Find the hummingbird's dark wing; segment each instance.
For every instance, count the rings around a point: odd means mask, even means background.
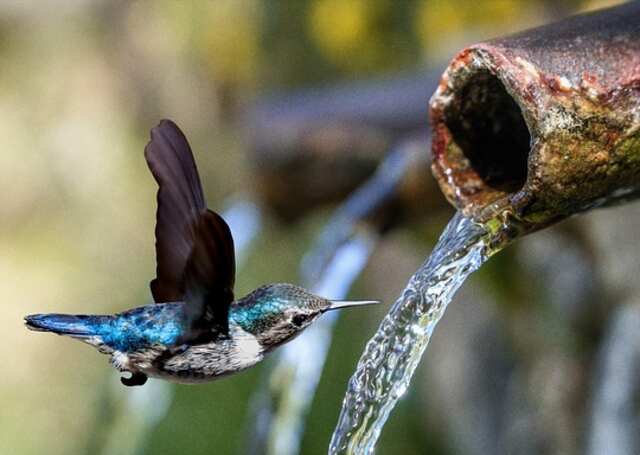
[[[145,149],[145,157],[152,173],[159,186],[157,195],[156,244],[157,269],[156,277],[151,283],[151,291],[156,302],[185,301],[194,326],[202,327],[213,324],[226,332],[228,320],[228,308],[233,298],[233,286],[235,278],[235,263],[233,241],[229,228],[220,216],[207,209],[199,177],[191,149],[184,135],[173,121],[163,119],[159,125],[151,130],[151,139]]]
[[[235,258],[234,245],[231,232],[227,224],[221,216],[210,210],[206,210],[198,219],[195,225],[194,247],[186,265],[184,277],[186,290],[187,314],[196,329],[205,329],[214,328],[217,334],[228,334],[228,309],[234,298],[233,290],[235,281]]]
[[[195,234],[194,225],[202,212],[207,210],[198,174],[190,147],[184,135],[174,123],[168,120],[162,120],[159,125],[151,130],[151,139],[145,148],[145,158],[152,173],[159,186],[157,197],[157,208],[155,233],[156,239],[157,276],[151,283],[151,291],[156,302],[182,301],[184,294],[183,276],[186,263],[193,247]]]

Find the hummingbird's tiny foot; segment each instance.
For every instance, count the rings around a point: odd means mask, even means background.
[[[120,379],[122,384],[129,387],[134,386],[140,386],[146,383],[148,378],[145,374],[136,372],[131,374],[130,378],[122,377]]]

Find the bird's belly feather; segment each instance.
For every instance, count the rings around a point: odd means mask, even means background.
[[[160,362],[155,361],[162,355],[161,347],[154,347],[134,353],[124,354],[116,352],[112,357],[112,364],[122,371],[137,371],[153,377],[179,383],[198,383],[211,381],[219,377],[237,372],[252,366],[262,360],[264,351],[257,339],[234,324],[231,331],[231,338],[210,343],[190,346],[185,350],[174,355]]]

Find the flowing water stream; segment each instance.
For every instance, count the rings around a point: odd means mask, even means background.
[[[390,412],[408,388],[409,383],[436,326],[456,291],[471,273],[479,268],[491,255],[506,245],[506,237],[492,235],[488,229],[457,213],[448,224],[429,258],[411,278],[406,288],[385,317],[373,338],[369,341],[353,375],[349,382],[338,423],[329,448],[329,454],[366,454],[371,453]]]

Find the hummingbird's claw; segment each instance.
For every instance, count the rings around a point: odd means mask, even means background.
[[[122,384],[129,387],[134,386],[140,386],[146,383],[148,378],[145,374],[136,372],[131,374],[130,378],[122,377],[120,379]]]

